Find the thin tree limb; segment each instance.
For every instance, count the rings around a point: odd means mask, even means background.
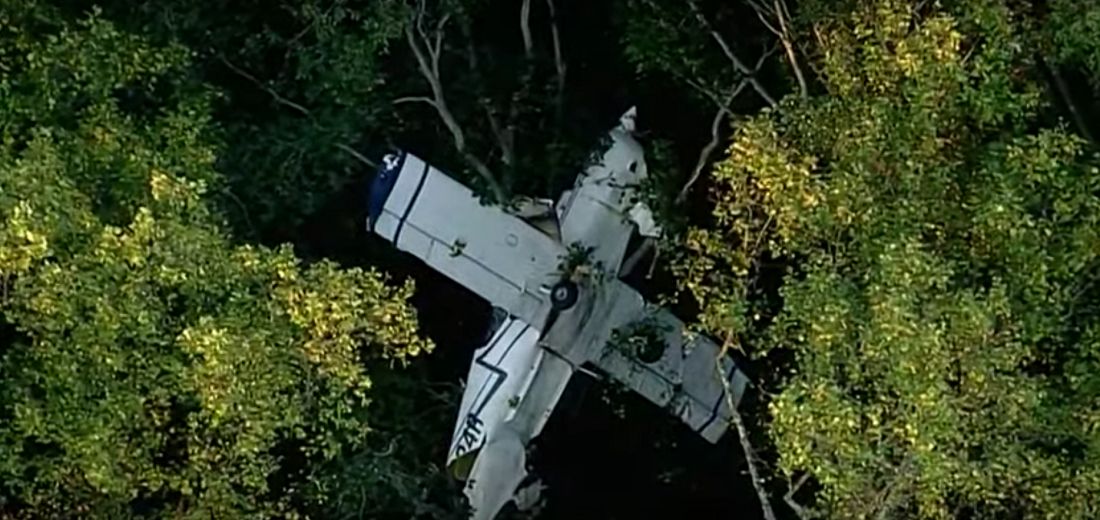
[[[684,202],[692,186],[697,182],[709,161],[710,157],[720,142],[720,127],[725,118],[735,116],[729,107],[732,102],[744,89],[749,79],[742,80],[730,92],[725,100],[719,99],[715,93],[701,84],[687,78],[683,78],[708,97],[716,104],[717,108],[711,127],[711,140],[701,149],[699,157],[691,175],[678,193],[674,203],[678,205]],[[625,273],[630,273],[646,254],[656,246],[656,240],[648,236],[639,246],[622,264],[620,272]],[[762,54],[755,66],[755,70],[759,70],[767,59],[774,51],[774,47]]]
[[[797,502],[794,498],[794,496],[801,487],[808,479],[810,475],[809,473],[803,473],[793,486],[789,486],[787,493],[783,497],[785,502],[798,517],[802,520],[809,520],[809,514],[805,507]]]
[[[510,142],[506,140],[495,112],[493,101],[487,97],[480,102],[502,155],[502,162],[511,167],[514,161],[514,152]],[[480,63],[474,43],[473,35],[468,23],[464,18],[461,28],[466,45],[466,53],[467,63],[472,74],[477,78],[482,78]]]
[[[721,141],[721,126],[730,111],[726,108],[743,89],[747,85],[747,81],[741,81],[738,86],[727,95],[724,105],[716,111],[711,123],[711,139],[700,151],[695,167],[689,178],[678,193],[675,201],[676,205],[682,204],[693,186],[698,180],[709,161],[710,157]]]
[[[502,154],[502,162],[508,166],[514,165],[514,141],[511,133],[502,128],[496,116],[492,103],[487,100],[483,105],[491,130],[496,138],[497,142]]]
[[[749,5],[753,8],[756,13],[758,18],[767,29],[778,37],[782,38],[782,32],[771,23],[773,22],[769,19],[773,14],[772,9],[762,4],[755,0],[748,0]]]
[[[410,103],[424,103],[435,107],[435,99],[425,96],[408,96],[395,99],[390,103],[396,105]]]
[[[722,381],[725,393],[725,400],[731,415],[731,421],[735,427],[746,462],[754,489],[758,497],[763,515],[766,520],[776,520],[775,514],[757,464],[755,451],[750,441],[748,432],[740,413],[733,400],[732,390],[725,376],[725,372],[720,361],[730,347],[731,337],[728,333],[721,349],[720,355],[715,358],[715,366],[718,378]]]
[[[220,61],[237,74],[247,79],[270,95],[276,102],[292,109],[306,116],[310,116],[311,112],[303,106],[286,98],[251,74],[235,65],[223,55],[220,55]]]
[[[722,35],[714,29],[694,0],[688,0],[688,4],[697,20],[704,29],[708,31],[738,72],[745,75],[754,89],[771,107],[776,108],[778,104],[775,99],[755,76],[755,71],[751,70],[733,51],[731,47]]]
[[[414,100],[423,102],[427,99],[431,99],[431,104],[434,108],[451,135],[455,149],[489,186],[498,202],[503,204],[506,200],[504,189],[484,162],[468,150],[465,134],[447,104],[439,72],[439,65],[445,27],[449,19],[449,15],[442,18],[436,26],[434,38],[430,37],[423,28],[424,4],[422,1],[414,22],[405,27],[406,40],[417,62],[421,74],[428,83],[432,93],[431,98],[424,97],[416,98],[402,98],[402,100]]]
[[[530,18],[531,0],[524,0],[521,6],[520,23],[520,27],[524,45],[525,57],[528,61],[533,60],[533,40],[530,27]]]
[[[798,62],[795,52],[785,14],[787,11],[784,0],[774,0],[776,17],[777,17],[781,30],[780,39],[786,51],[789,62],[799,85],[801,98],[807,98],[809,94],[808,86]]]
[[[368,166],[372,168],[377,168],[379,164],[371,160],[353,148],[347,145],[338,142],[335,146],[351,155],[358,160]]]
[[[555,64],[557,86],[556,95],[556,105],[557,115],[560,120],[562,114],[564,102],[564,94],[567,68],[563,57],[555,4],[555,0],[545,0],[549,11],[550,24]]]
[[[220,191],[237,205],[252,236],[256,237],[258,234],[253,224],[246,206],[232,191],[227,185]]]

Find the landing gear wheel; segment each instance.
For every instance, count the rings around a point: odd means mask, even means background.
[[[550,295],[552,308],[556,311],[563,311],[569,309],[577,302],[579,295],[579,288],[575,282],[564,280],[554,285],[551,289]]]

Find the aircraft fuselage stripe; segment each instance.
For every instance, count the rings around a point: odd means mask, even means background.
[[[490,364],[483,359],[493,350],[490,348],[477,359],[476,363],[484,367],[498,377],[493,380],[492,385],[487,394],[478,406],[475,415],[479,415],[484,409],[487,404],[507,379],[507,373],[498,367]],[[506,353],[511,350],[518,341],[526,332],[531,327],[526,323],[523,328],[511,341],[505,351]],[[502,355],[501,361],[504,360]],[[488,384],[487,380],[484,384]]]
[[[430,166],[425,161],[423,170],[416,187],[408,203],[408,204],[399,221],[394,236],[393,243],[399,247],[399,238],[404,225],[410,214],[420,194],[425,183]]]
[[[712,408],[711,414],[707,421],[696,430],[697,433],[701,433],[712,424],[717,417],[718,410],[725,396],[725,385],[723,385],[723,390],[719,392],[719,396],[716,400]],[[729,372],[726,376],[726,381],[729,381],[733,376],[736,371],[736,364],[731,364]]]

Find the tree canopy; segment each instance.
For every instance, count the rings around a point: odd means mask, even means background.
[[[1009,8],[996,2],[969,2],[921,11],[901,2],[879,1],[813,20],[819,47],[812,53],[823,93],[803,100],[787,99],[777,111],[739,123],[726,158],[714,167],[713,223],[689,231],[682,271],[687,288],[704,304],[703,326],[762,356],[784,351],[794,357],[787,372],[777,375],[767,423],[782,475],[811,477],[820,487],[814,508],[830,517],[978,517],[1087,518],[1097,515],[1096,425],[1097,319],[1095,283],[1100,242],[1100,171],[1094,146],[1061,125],[1040,125],[1042,85],[1023,44],[1026,32]],[[768,276],[779,276],[778,289],[766,287]]]
[[[294,515],[306,482],[280,463],[291,455],[324,461],[363,441],[371,380],[362,362],[375,357],[401,362],[430,348],[431,344],[417,335],[415,313],[407,303],[413,286],[390,286],[377,271],[339,268],[329,261],[303,264],[288,247],[234,245],[202,197],[207,186],[221,181],[213,166],[216,148],[207,138],[207,96],[184,91],[157,96],[158,109],[128,114],[128,103],[173,82],[172,74],[186,65],[187,53],[177,47],[155,47],[94,15],[72,24],[46,23],[8,11],[4,26],[19,31],[10,41],[2,90],[4,141],[0,164],[0,285],[0,310],[5,320],[0,409],[0,499],[5,515],[107,517],[170,515],[189,518]]]

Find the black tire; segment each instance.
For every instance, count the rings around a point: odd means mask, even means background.
[[[550,295],[552,308],[556,311],[563,311],[568,309],[575,305],[579,297],[579,289],[576,283],[566,280],[557,283],[551,289]]]

